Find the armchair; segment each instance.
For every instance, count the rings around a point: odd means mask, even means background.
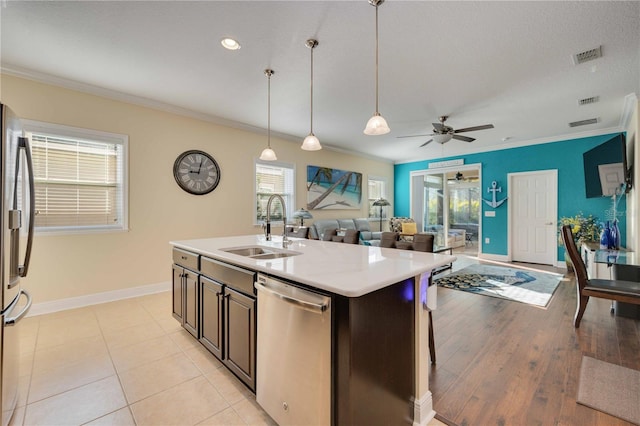
[[[403,240],[410,240],[417,232],[417,225],[414,219],[407,217],[391,217],[390,220],[390,232],[396,232]]]

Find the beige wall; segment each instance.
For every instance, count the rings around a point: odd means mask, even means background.
[[[266,135],[226,127],[195,119],[14,77],[3,75],[1,79],[1,102],[10,106],[21,118],[129,135],[129,231],[117,233],[55,236],[37,236],[34,243],[33,260],[26,283],[38,303],[170,281],[171,250],[168,243],[172,240],[261,233],[253,224],[253,171],[254,161],[266,144]],[[366,199],[366,179],[370,175],[388,178],[388,198],[393,201],[393,164],[327,150],[306,153],[299,148],[301,143],[272,138],[272,145],[280,161],[296,164],[296,208],[306,205],[306,166],[310,164],[363,172]],[[173,178],[172,167],[177,154],[189,149],[200,149],[212,154],[221,167],[221,180],[217,190],[205,196],[190,195],[178,188]],[[368,214],[365,200],[362,210],[313,211],[314,218],[364,217]]]

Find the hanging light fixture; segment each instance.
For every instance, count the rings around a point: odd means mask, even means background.
[[[382,135],[390,132],[390,129],[385,119],[380,114],[378,108],[378,36],[378,8],[385,0],[368,0],[370,4],[376,8],[376,75],[375,79],[376,83],[376,107],[374,115],[368,121],[364,130],[364,134],[369,135]]]
[[[265,69],[264,72],[268,79],[268,147],[263,150],[259,158],[264,161],[273,161],[277,160],[275,152],[271,149],[270,142],[270,79],[274,72],[273,70],[269,69]]]
[[[305,44],[311,51],[311,78],[310,115],[310,131],[309,135],[305,137],[301,147],[303,150],[310,151],[314,151],[322,149],[322,147],[318,139],[313,132],[313,52],[314,48],[318,46],[318,41],[313,39],[308,39]]]

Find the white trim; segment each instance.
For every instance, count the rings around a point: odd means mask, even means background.
[[[168,281],[159,283],[93,294],[39,303],[32,305],[27,317],[40,315],[98,304],[136,297],[169,291],[171,288],[171,282]]]
[[[613,127],[570,134],[527,140],[509,142],[503,144],[481,147],[477,145],[470,146],[466,144],[463,146],[465,150],[460,149],[459,151],[449,153],[447,156],[453,157],[462,156],[466,156],[479,153],[492,152],[510,149],[549,143],[561,142],[570,140],[618,133],[626,131],[626,128],[619,127]],[[396,165],[414,163],[424,161],[430,161],[436,159],[433,157],[414,157],[414,158],[395,162]]]
[[[478,253],[478,258],[481,259],[497,261],[504,262],[510,262],[510,261],[507,255],[501,255],[486,253]]]
[[[429,391],[418,400],[414,399],[413,403],[414,405],[414,413],[413,426],[423,426],[428,425],[431,420],[435,417],[436,413],[433,409],[432,393]]]
[[[195,119],[231,128],[250,132],[267,136],[267,129],[215,116],[150,99],[92,85],[54,76],[44,73],[14,66],[0,66],[0,73],[50,85],[102,97],[113,100]],[[322,144],[323,149],[360,157],[391,164],[395,162],[386,158],[379,157],[362,152],[350,150],[323,143]],[[299,144],[302,137],[271,130],[271,136]]]
[[[633,116],[634,111],[637,105],[638,99],[636,93],[631,93],[626,95],[624,99],[624,103],[621,115],[620,120],[619,126],[623,129],[627,129],[631,123],[631,119]]]

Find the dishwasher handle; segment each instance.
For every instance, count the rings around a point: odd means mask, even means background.
[[[264,292],[292,304],[312,312],[321,313],[325,312],[328,309],[329,305],[328,303],[316,303],[299,299],[282,293],[271,289],[257,282],[254,283],[256,290]]]

